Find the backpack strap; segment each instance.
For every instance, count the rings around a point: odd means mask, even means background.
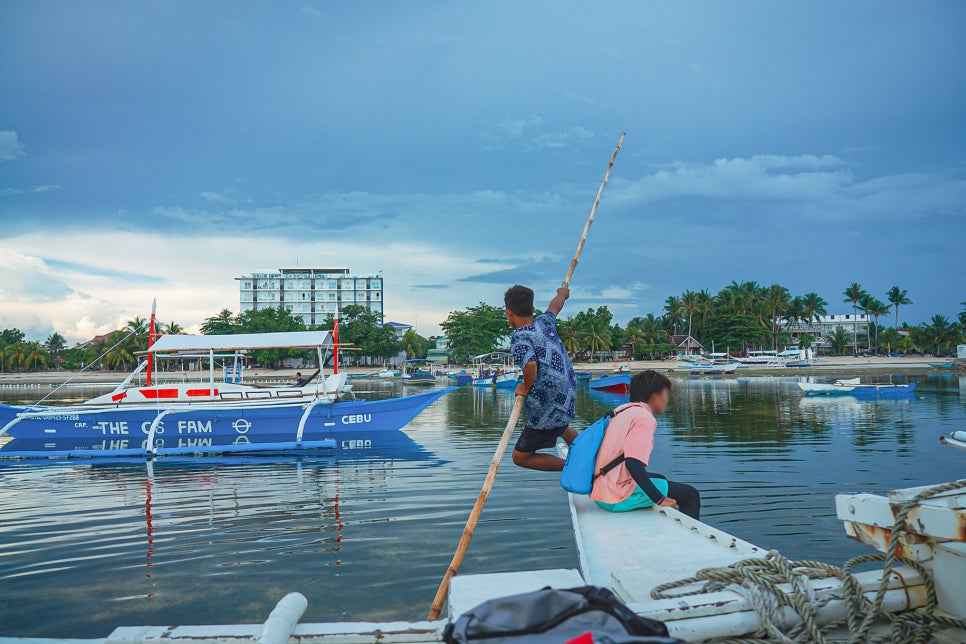
[[[606,464],[596,473],[592,476],[592,482],[604,476],[617,467],[625,461],[625,455],[622,453]],[[611,410],[607,414],[611,420],[619,413],[629,408],[628,406],[619,411]]]

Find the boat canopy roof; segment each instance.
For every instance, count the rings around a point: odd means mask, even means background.
[[[481,362],[486,360],[503,359],[508,359],[512,357],[511,353],[502,351],[498,351],[471,357],[473,362]]]
[[[220,335],[163,335],[147,350],[151,353],[165,353],[205,351],[287,349],[305,349],[332,345],[332,333],[328,331],[296,331],[292,332],[260,333]]]

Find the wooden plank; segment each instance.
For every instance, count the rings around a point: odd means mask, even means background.
[[[468,575],[457,575],[451,579],[448,597],[448,612],[450,620],[454,621],[465,612],[490,599],[535,591],[545,587],[558,588],[572,588],[584,585],[583,579],[576,569],[548,569],[546,570]]]
[[[911,510],[903,527],[908,533],[924,536],[934,540],[966,542],[966,511],[928,501]],[[885,497],[871,494],[836,495],[836,510],[838,519],[888,529],[894,526],[898,506]]]

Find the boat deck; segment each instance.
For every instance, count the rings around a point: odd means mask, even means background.
[[[650,591],[658,585],[692,576],[698,569],[725,566],[746,558],[762,556],[766,552],[754,545],[688,517],[670,507],[624,513],[610,513],[599,508],[587,497],[570,494],[570,504],[581,569],[586,583],[610,588],[628,604],[650,602]]]

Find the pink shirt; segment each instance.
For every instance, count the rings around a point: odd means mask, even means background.
[[[597,455],[596,464],[597,471],[622,454],[628,458],[635,458],[648,465],[654,442],[654,434],[657,424],[655,417],[646,403],[630,403],[618,407],[614,412],[618,412],[610,421]],[[637,486],[625,464],[621,463],[605,475],[596,479],[590,494],[592,500],[612,504],[628,499]]]

